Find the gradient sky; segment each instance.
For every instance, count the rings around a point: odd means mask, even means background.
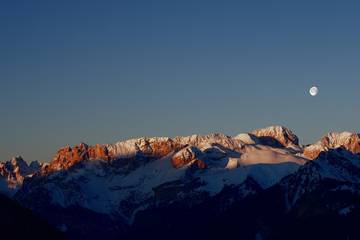
[[[329,131],[350,131],[359,132],[360,121],[359,100],[360,78],[360,4],[355,1],[198,1],[145,0],[113,1],[70,1],[2,0],[0,6],[0,160],[7,160],[16,155],[21,155],[27,160],[50,160],[59,147],[85,142],[90,144],[107,143],[139,136],[170,136],[217,132],[233,135],[269,125],[280,124],[291,128],[301,139],[301,143],[311,143]],[[307,90],[314,84],[319,86],[320,92],[317,97],[310,97]]]

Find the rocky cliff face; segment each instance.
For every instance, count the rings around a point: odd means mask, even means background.
[[[15,157],[9,161],[0,164],[0,188],[2,192],[8,195],[12,195],[22,184],[25,178],[26,177],[30,177],[34,174],[40,171],[42,165],[37,162],[33,162],[29,165],[22,159],[23,158],[19,156]]]
[[[193,147],[187,147],[179,151],[171,157],[171,162],[174,168],[180,168],[190,164],[196,165],[198,167],[202,169],[206,167],[206,165],[202,159],[201,161],[202,153],[198,148],[191,146]]]
[[[59,170],[64,170],[68,169],[78,163],[85,160],[97,159],[110,160],[111,156],[106,146],[100,145],[98,144],[94,146],[89,146],[86,144],[82,143],[73,147],[67,146],[59,150],[52,160],[49,165],[47,165],[44,169],[45,172],[49,172]]]
[[[304,148],[304,152],[303,155],[307,158],[311,159],[315,159],[322,151],[328,151],[326,150],[342,147],[351,152],[356,154],[360,152],[360,139],[359,134],[347,132],[340,132],[342,133],[335,132],[331,132],[322,138],[317,142]]]

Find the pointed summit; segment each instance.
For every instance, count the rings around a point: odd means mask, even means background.
[[[271,146],[276,147],[298,147],[299,143],[298,137],[289,129],[285,127],[281,126],[268,126],[270,127],[259,129],[257,129],[251,132],[254,135],[259,138],[259,139],[262,144]]]

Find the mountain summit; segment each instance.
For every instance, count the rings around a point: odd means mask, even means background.
[[[332,132],[327,134],[327,135],[323,137],[317,142],[304,148],[304,156],[310,159],[313,159],[317,157],[320,153],[320,152],[328,150],[342,147],[351,152],[356,154],[360,152],[360,139],[359,134],[348,132]]]
[[[252,135],[253,134],[260,139],[261,143],[265,144],[266,145],[270,145],[276,147],[298,147],[299,145],[299,140],[297,136],[289,129],[285,127],[281,126],[270,126],[270,127],[259,129],[252,131]]]

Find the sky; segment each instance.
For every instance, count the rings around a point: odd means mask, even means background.
[[[241,1],[153,0],[91,1],[70,0],[54,1],[2,0],[0,7],[0,161],[9,160],[12,156],[21,155],[26,160],[49,161],[60,147],[85,142],[89,144],[106,143],[144,136],[173,136],[219,132],[232,135],[271,125],[283,125],[293,130],[304,144],[314,142],[329,131],[348,131],[359,132],[360,114],[358,107],[360,83],[360,3],[356,1],[271,1],[265,0]],[[311,97],[307,90],[315,84],[321,89],[317,97]]]

